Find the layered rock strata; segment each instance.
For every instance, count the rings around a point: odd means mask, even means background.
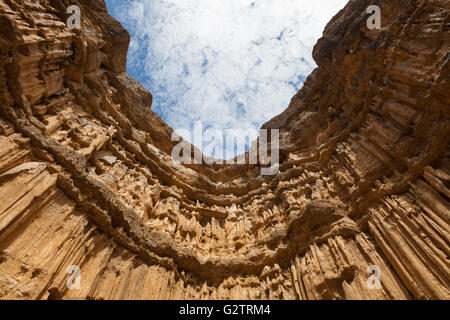
[[[353,0],[330,21],[313,52],[318,66],[284,112],[263,126],[280,129],[280,172],[273,176],[261,176],[258,165],[179,165],[170,157],[172,129],[151,111],[152,95],[125,73],[129,34],[108,15],[103,0],[0,0],[0,299],[450,299],[450,146],[449,2],[445,0]],[[374,3],[382,7],[382,30],[368,30],[366,8]],[[68,30],[66,8],[73,3],[81,7],[82,29]],[[77,266],[81,269],[80,289],[68,289],[68,267]],[[378,266],[381,277],[380,289],[368,287],[369,266]]]

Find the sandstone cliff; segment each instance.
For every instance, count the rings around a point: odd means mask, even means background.
[[[129,34],[108,15],[103,0],[0,0],[0,298],[25,299],[444,299],[450,299],[450,149],[450,93],[449,52],[450,4],[448,0],[352,0],[327,26],[313,53],[318,66],[284,112],[264,126],[281,130],[279,174],[268,177],[261,176],[257,166],[181,166],[170,159],[172,129],[151,111],[152,95],[124,73]],[[368,30],[366,8],[373,3],[383,7],[382,30]],[[79,4],[82,14],[82,30],[69,30],[66,25],[68,5]],[[68,267],[74,265],[81,269],[81,289],[67,288]],[[369,289],[367,267],[377,265],[381,273],[381,289]]]

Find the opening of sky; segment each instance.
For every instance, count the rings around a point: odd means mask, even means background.
[[[312,58],[313,46],[321,36],[325,26],[337,12],[345,6],[346,0],[130,0],[105,0],[110,14],[122,23],[132,36],[128,56],[127,73],[138,81],[152,93],[154,98],[153,110],[174,129],[192,129],[197,121],[203,121],[203,130],[212,129],[259,129],[261,125],[286,109],[291,99],[300,88],[306,78],[316,66]],[[192,136],[184,135],[185,139],[192,142]]]

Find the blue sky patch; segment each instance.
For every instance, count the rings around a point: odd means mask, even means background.
[[[154,102],[152,109],[176,130],[192,128],[195,121],[202,120],[204,128],[228,129],[259,129],[261,125],[286,109],[292,97],[302,86],[306,78],[316,66],[312,58],[312,49],[328,21],[346,4],[347,0],[193,0],[186,1],[173,0],[105,0],[110,14],[122,23],[131,36],[127,67],[127,73],[137,80],[153,94]]]

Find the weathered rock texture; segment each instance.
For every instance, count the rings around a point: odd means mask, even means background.
[[[18,299],[192,299],[450,299],[450,265],[450,163],[449,0],[352,0],[329,24],[313,52],[318,66],[284,113],[267,123],[265,128],[281,128],[281,170],[276,176],[261,177],[258,166],[180,166],[170,159],[172,130],[151,110],[152,95],[124,73],[129,34],[107,14],[103,0],[0,0],[0,297]],[[82,30],[69,31],[65,24],[69,4],[79,4],[82,12]],[[373,3],[382,6],[382,30],[368,30],[366,8]],[[380,266],[382,289],[372,290],[367,287],[367,266]],[[81,268],[81,289],[67,289],[67,268],[74,264]]]

